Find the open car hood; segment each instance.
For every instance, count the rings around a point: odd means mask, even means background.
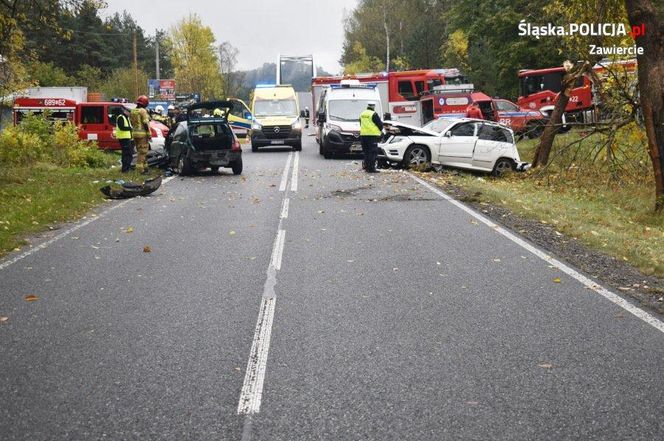
[[[404,129],[399,131],[408,133],[408,134],[417,136],[418,132],[424,135],[433,136],[440,136],[440,133],[421,128],[414,125],[407,124],[394,121],[383,121],[384,126],[393,127],[397,129]]]
[[[206,109],[212,111],[217,108],[222,109],[231,109],[233,105],[231,101],[225,100],[221,101],[210,101],[198,103],[193,104],[187,107],[187,120],[194,119],[201,119],[198,117],[193,117],[193,110]],[[211,116],[210,118],[215,118]],[[227,118],[223,118],[224,120]]]

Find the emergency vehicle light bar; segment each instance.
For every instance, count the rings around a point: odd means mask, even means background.
[[[378,86],[377,85],[376,83],[362,83],[360,84],[331,84],[329,88],[336,89],[374,89]]]
[[[457,85],[444,85],[434,86],[431,92],[437,94],[465,93],[470,93],[474,92],[474,84],[459,84]]]

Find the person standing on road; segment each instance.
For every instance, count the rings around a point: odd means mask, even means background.
[[[148,169],[147,158],[147,154],[149,149],[150,131],[149,125],[150,119],[149,115],[146,109],[149,103],[147,96],[142,95],[137,98],[136,103],[137,107],[130,112],[130,121],[133,131],[133,137],[137,152],[136,170],[142,173],[147,173]]]
[[[375,103],[368,103],[367,109],[360,114],[360,137],[364,156],[363,167],[367,173],[379,173],[376,169],[376,162],[378,150],[378,142],[382,133],[383,128],[383,124],[379,116],[375,111]]]
[[[309,126],[310,112],[308,107],[305,107],[304,115],[305,117],[305,128],[308,128]]]
[[[121,160],[121,172],[125,173],[129,171],[133,157],[132,130],[131,124],[124,111],[119,107],[115,107],[113,111],[115,118],[115,136],[118,140],[121,146],[122,153]]]

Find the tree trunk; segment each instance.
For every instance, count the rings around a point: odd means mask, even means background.
[[[637,56],[640,100],[648,142],[649,154],[652,162],[655,180],[655,192],[656,198],[655,209],[660,213],[664,212],[664,54],[664,23],[659,19],[654,6],[654,2],[650,0],[626,0],[625,2],[630,24],[634,26],[644,24],[646,34],[636,37],[636,44],[643,48],[643,54]]]
[[[386,43],[386,72],[389,72],[390,68],[390,39],[388,26],[387,21],[387,13],[386,11],[387,7],[385,3],[383,6],[383,22],[385,31]]]
[[[578,65],[573,68],[566,66],[567,71],[562,80],[561,91],[556,99],[553,111],[540,138],[540,142],[536,150],[533,162],[533,167],[543,166],[547,165],[554,140],[557,133],[559,131],[565,109],[568,103],[571,92],[578,78],[588,71],[590,68],[588,61]]]

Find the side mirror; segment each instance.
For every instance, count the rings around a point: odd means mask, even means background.
[[[305,118],[306,116],[306,114],[304,110],[301,110],[300,112],[300,116],[301,118]]]
[[[451,133],[452,132],[448,131],[444,133],[444,137],[449,137],[447,138],[451,137]]]
[[[384,112],[383,119],[384,121],[388,121],[392,119],[392,117],[391,113],[387,112],[385,114]]]
[[[252,120],[253,118],[252,114],[249,112],[244,112],[244,118],[248,120]]]
[[[325,122],[326,120],[326,114],[324,112],[320,112],[318,116],[318,122],[321,123]]]

